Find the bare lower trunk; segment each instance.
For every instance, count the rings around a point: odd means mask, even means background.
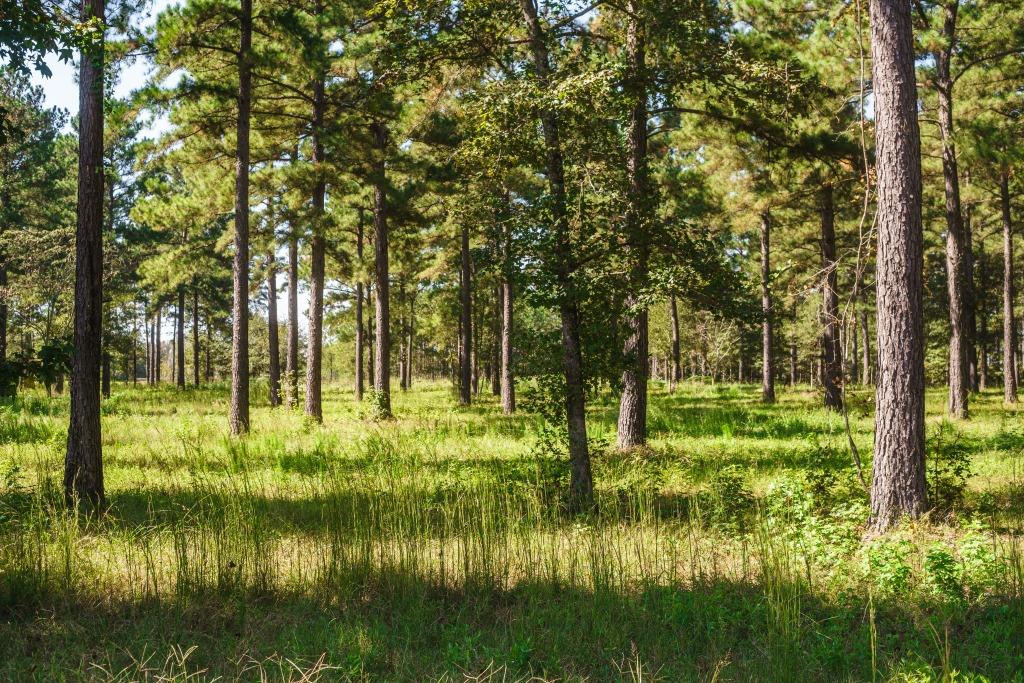
[[[289,239],[288,252],[288,319],[286,333],[285,390],[287,406],[292,409],[296,408],[298,404],[298,288],[298,241],[296,236],[292,235]]]
[[[155,383],[159,384],[161,380],[162,368],[162,315],[162,306],[158,305],[155,324],[155,342],[154,355],[155,377]]]
[[[770,242],[771,220],[770,214],[766,211],[761,216],[760,245],[761,265],[762,339],[762,401],[766,403],[774,403],[776,399],[774,383],[773,350],[773,306],[770,288]]]
[[[356,320],[355,339],[355,356],[354,360],[355,372],[355,398],[357,402],[362,400],[365,389],[365,378],[363,365],[364,325],[363,301],[364,295],[362,280],[357,280],[355,287],[355,316]],[[356,245],[358,262],[362,264],[363,252],[363,213],[360,208],[357,228]]]
[[[192,326],[193,348],[193,378],[195,387],[200,387],[200,353],[199,330],[199,294],[198,289],[193,285],[192,310]]]
[[[862,340],[861,353],[862,353],[861,364],[861,384],[866,385],[871,384],[872,370],[870,336],[867,311],[862,311],[860,328]]]
[[[791,342],[789,346],[789,361],[790,387],[795,387],[798,379],[798,361],[797,346],[795,342]]]
[[[1004,168],[1001,173],[1000,184],[1001,210],[1003,234],[1004,277],[1003,282],[1003,348],[1004,402],[1017,403],[1017,388],[1015,331],[1013,265],[1013,239],[1011,219],[1008,171]]]
[[[944,17],[942,34],[947,41],[946,46],[935,53],[936,76],[935,82],[938,99],[938,113],[944,183],[946,224],[946,259],[950,324],[949,355],[949,412],[951,416],[963,419],[968,417],[969,371],[967,348],[967,314],[968,300],[965,268],[966,262],[957,162],[953,134],[953,82],[950,71],[950,62],[955,39],[955,30],[958,1],[942,7]]]
[[[280,350],[278,329],[277,298],[276,262],[272,253],[268,258],[267,284],[268,290],[268,323],[269,375],[268,379],[269,387],[269,401],[271,407],[281,406],[280,367]]]
[[[904,516],[917,517],[926,509],[924,394],[924,330],[922,312],[923,239],[921,217],[921,172],[914,48],[910,4],[896,0],[871,0],[870,7],[875,103],[878,195],[877,298],[878,366],[876,396],[875,445],[871,491],[871,524],[878,529],[890,528]]]
[[[138,325],[137,304],[133,304],[133,327],[131,339],[131,379],[133,386],[137,386],[137,372],[138,330]],[[3,358],[0,358],[0,362],[2,362]]]
[[[251,96],[251,60],[252,0],[241,0],[240,31],[240,43],[238,57],[239,78],[236,157],[235,212],[235,249],[233,271],[232,379],[229,423],[231,435],[238,435],[249,431],[249,369],[248,336],[249,237],[249,139]]]
[[[374,166],[374,225],[376,345],[374,374],[378,416],[384,418],[391,418],[390,373],[389,253],[386,194],[386,172],[384,160],[387,149],[388,135],[386,124],[378,120],[372,125],[376,155]]]
[[[205,379],[208,383],[212,381],[212,366],[211,361],[212,339],[212,333],[211,322],[208,314],[207,318],[206,331],[205,364]]]
[[[376,340],[374,321],[376,313],[374,315],[369,317],[367,321],[367,352],[366,356],[367,364],[367,375],[370,381],[371,387],[376,392],[375,365],[375,356],[374,351]],[[376,312],[376,303],[374,294],[370,285],[367,286],[367,294],[369,305]]]
[[[681,381],[682,377],[681,352],[679,320],[677,302],[674,296],[670,298],[670,309],[672,368],[672,379],[673,383],[677,383]]]
[[[491,388],[492,395],[497,396],[501,396],[501,388],[499,368],[500,367],[501,345],[500,341],[501,329],[501,320],[503,308],[502,297],[502,288],[500,283],[494,288],[495,296],[495,305],[492,328],[490,372]]]
[[[645,285],[648,278],[649,240],[649,210],[652,205],[648,180],[648,122],[646,76],[646,35],[642,17],[643,13],[636,0],[629,0],[626,32],[627,72],[624,89],[630,105],[627,126],[627,153],[626,174],[629,191],[626,198],[625,235],[632,263],[625,304],[627,308],[625,323],[627,333],[623,349],[625,365],[622,375],[622,385],[618,421],[617,444],[620,449],[629,449],[645,445],[647,441],[647,408],[649,341],[649,313],[637,290]]]
[[[6,294],[0,300],[0,363],[4,363],[7,359],[7,347],[8,307]],[[0,246],[0,289],[6,289],[8,283],[8,279],[6,263],[6,255]]]
[[[968,286],[969,295],[966,307],[967,323],[967,355],[969,388],[973,392],[977,392],[980,386],[979,361],[977,345],[978,335],[977,312],[977,289],[975,285],[975,266],[973,254],[972,219],[971,204],[966,204],[963,209],[963,234],[965,249],[964,253],[965,261],[965,282]]]
[[[176,327],[176,354],[177,358],[176,375],[176,382],[179,389],[184,389],[186,384],[185,377],[185,292],[183,287],[179,287],[178,292]]]
[[[100,417],[100,349],[102,329],[103,281],[102,233],[103,229],[103,43],[91,53],[83,51],[80,62],[80,83],[78,186],[73,337],[75,353],[72,361],[70,411],[64,478],[65,502],[70,506],[78,502],[95,509],[105,504]],[[82,9],[83,20],[96,19],[102,27],[104,20],[104,0],[85,0]]]
[[[840,330],[834,216],[833,186],[826,183],[820,190],[822,268],[824,273],[822,310],[823,324],[823,372],[824,404],[826,408],[837,410],[842,409],[842,354],[839,334]]]
[[[513,288],[507,268],[501,284],[502,293],[501,349],[500,364],[501,398],[503,411],[506,416],[515,412],[515,390],[512,366],[513,309]],[[508,247],[508,240],[505,246]]]
[[[409,315],[406,328],[406,339],[405,380],[404,378],[406,388],[411,390],[413,378],[413,362],[414,354],[413,349],[415,325],[415,303],[416,299],[415,284],[414,285],[414,292],[410,298],[409,307]]]
[[[551,228],[554,238],[553,268],[558,289],[563,351],[563,367],[566,385],[566,402],[570,471],[570,507],[577,509],[588,507],[593,504],[593,484],[586,429],[584,382],[580,338],[580,315],[576,289],[572,280],[573,260],[569,231],[563,156],[557,111],[545,107],[539,114],[544,137],[545,167],[551,200]],[[544,33],[533,0],[519,0],[527,27],[535,76],[542,91],[548,89],[550,62]]]
[[[324,77],[321,73],[314,87],[312,133],[312,161],[316,178],[312,196],[313,214],[310,260],[310,299],[308,313],[308,335],[306,369],[305,416],[322,423],[322,366],[325,262],[325,242],[322,221],[325,210],[326,185],[323,176],[324,149],[322,137],[325,103],[325,86]],[[317,9],[318,16],[320,11],[319,3]]]
[[[472,341],[472,333],[471,314],[472,310],[471,291],[471,264],[469,246],[468,226],[463,225],[460,234],[460,308],[459,331],[459,405],[469,405],[471,401],[472,361],[471,357]]]

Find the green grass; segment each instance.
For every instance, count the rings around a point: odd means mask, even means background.
[[[1023,429],[1020,410],[1004,408],[995,391],[975,398],[972,421],[950,426],[940,416],[944,391],[929,393],[929,469],[941,510],[882,538],[865,538],[866,500],[853,468],[841,417],[820,409],[811,390],[784,391],[777,405],[762,406],[755,386],[686,384],[672,394],[657,386],[650,405],[651,449],[635,455],[614,452],[615,401],[610,396],[593,401],[590,423],[599,509],[585,518],[564,515],[565,462],[540,446],[546,426],[534,415],[503,416],[490,396],[459,410],[447,386],[421,384],[411,393],[393,395],[397,420],[378,424],[339,386],[325,391],[324,426],[310,425],[299,413],[265,408],[265,396],[253,395],[252,435],[237,441],[226,436],[227,390],[222,386],[189,391],[120,387],[104,405],[105,474],[111,510],[96,520],[63,511],[60,484],[68,404],[32,393],[0,408],[0,678],[7,680],[395,680],[408,681],[627,680],[1024,680],[1024,564],[1020,536],[1024,528]],[[871,392],[854,391],[850,397],[852,434],[870,472]]]

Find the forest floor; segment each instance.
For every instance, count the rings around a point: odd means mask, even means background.
[[[593,402],[590,419],[598,508],[584,517],[564,514],[561,497],[567,475],[557,433],[528,411],[506,418],[491,395],[461,410],[446,385],[422,385],[393,397],[397,420],[378,424],[367,419],[347,388],[326,388],[323,427],[311,425],[298,412],[264,407],[266,396],[255,395],[251,435],[236,441],[226,437],[227,387],[186,390],[117,387],[103,407],[105,473],[110,512],[96,519],[63,511],[60,487],[68,401],[31,392],[0,407],[0,677],[4,680],[393,680],[397,681],[1024,680],[1024,411],[1002,408],[1000,392],[975,397],[971,421],[952,425],[941,418],[944,390],[929,391],[929,477],[936,513],[883,537],[865,537],[866,497],[854,469],[841,415],[824,411],[810,389],[783,391],[776,406],[760,405],[758,386],[684,384],[673,394],[656,385],[650,407],[651,449],[627,455],[614,451],[615,402],[611,397]],[[870,472],[872,392],[852,388],[849,419],[865,470]]]

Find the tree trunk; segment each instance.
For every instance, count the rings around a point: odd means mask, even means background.
[[[130,360],[131,366],[130,374],[132,385],[137,387],[137,362],[138,340],[139,329],[138,328],[138,311],[137,303],[133,303],[132,307],[133,311],[133,327],[131,337],[131,356]]]
[[[955,418],[966,419],[968,415],[969,370],[967,348],[967,308],[969,299],[965,274],[966,259],[957,163],[953,133],[953,81],[950,71],[950,63],[955,42],[956,19],[959,2],[942,4],[944,47],[934,53],[936,72],[935,84],[938,98],[938,113],[944,183],[946,226],[946,260],[950,323],[951,327],[949,345],[949,414]]]
[[[211,359],[212,339],[211,322],[209,319],[209,312],[207,317],[206,332],[205,363],[205,379],[208,384],[212,380],[212,370]]]
[[[286,333],[285,386],[287,405],[290,409],[296,408],[298,403],[298,347],[299,343],[298,330],[298,238],[294,234],[289,237],[288,286],[288,317]]]
[[[505,267],[501,283],[502,291],[501,347],[500,360],[501,403],[504,415],[512,415],[515,411],[515,393],[514,378],[512,365],[513,307],[513,287],[510,275],[510,240],[506,232],[505,250]]]
[[[316,181],[313,193],[313,224],[311,241],[310,298],[308,313],[308,332],[305,403],[305,414],[317,422],[322,422],[322,366],[325,259],[325,244],[322,221],[324,216],[326,187],[321,168],[324,160],[324,149],[321,137],[325,104],[325,88],[324,77],[320,74],[314,88],[312,139],[312,159]]]
[[[376,392],[375,363],[375,356],[374,351],[376,340],[374,320],[376,313],[376,303],[372,285],[367,285],[367,294],[369,305],[374,309],[375,313],[367,321],[367,375],[370,380],[372,390]]]
[[[469,405],[471,401],[472,361],[471,357],[472,341],[472,329],[471,314],[472,310],[471,289],[471,263],[469,245],[468,225],[462,224],[460,235],[460,300],[459,375],[459,405]]]
[[[179,389],[184,389],[186,384],[185,377],[185,292],[183,287],[179,287],[178,292],[176,327],[176,354],[177,358],[176,375],[176,382]]]
[[[822,339],[824,358],[823,374],[824,404],[827,409],[839,410],[842,408],[842,353],[839,335],[839,312],[836,251],[834,223],[834,194],[832,185],[826,182],[820,190],[822,268],[824,273],[823,286],[823,334]]]
[[[491,348],[490,371],[491,391],[492,395],[500,397],[501,393],[500,372],[499,373],[501,349],[500,341],[501,319],[503,309],[501,284],[500,283],[494,288],[495,296],[495,308],[493,312],[493,319],[491,339]]]
[[[795,342],[791,342],[789,346],[789,367],[790,381],[789,383],[791,388],[796,386],[798,379],[798,354],[797,345]]]
[[[80,502],[96,510],[105,504],[100,416],[100,349],[102,330],[103,281],[103,93],[103,40],[95,50],[83,51],[80,59],[78,193],[76,237],[75,286],[73,336],[74,350],[71,377],[70,419],[67,440],[64,480],[65,501],[70,507]],[[104,25],[104,0],[84,0],[82,7],[83,20],[95,20]]]
[[[584,385],[580,336],[580,320],[578,296],[572,278],[574,266],[569,231],[563,155],[560,137],[558,113],[553,108],[541,108],[540,121],[544,136],[545,166],[550,195],[551,227],[554,239],[553,262],[558,290],[563,348],[563,366],[566,384],[566,401],[570,467],[570,506],[575,509],[592,506],[593,500],[593,484],[586,429]],[[540,91],[548,91],[550,63],[545,37],[533,0],[519,0],[528,32],[532,59]]]
[[[155,370],[155,382],[158,386],[161,381],[162,369],[162,305],[158,305],[156,314],[155,333],[155,356],[154,360]]]
[[[280,365],[280,354],[277,305],[276,261],[272,253],[268,257],[267,285],[268,289],[268,337],[269,359],[269,402],[271,407],[281,406]]]
[[[618,418],[617,447],[624,450],[645,446],[647,439],[648,365],[649,351],[649,311],[639,296],[639,289],[646,285],[648,277],[650,211],[652,204],[648,179],[648,163],[646,35],[643,19],[644,11],[637,0],[629,0],[626,31],[627,73],[624,84],[624,94],[630,106],[626,128],[627,143],[626,176],[629,191],[626,198],[625,237],[631,265],[625,300],[627,314],[625,319],[626,335],[623,350],[625,365],[622,375],[622,389]]]
[[[966,305],[968,375],[969,387],[972,392],[978,392],[980,384],[978,352],[977,348],[978,330],[976,306],[977,290],[975,283],[975,263],[973,255],[972,216],[971,204],[963,206],[963,233],[965,248],[965,281],[968,285],[970,295]]]
[[[0,363],[6,362],[7,358],[7,347],[8,307],[6,293],[0,299]],[[6,254],[0,246],[0,290],[5,290],[8,284],[8,279],[6,263]]]
[[[355,377],[355,400],[358,402],[362,400],[365,389],[365,379],[363,363],[364,357],[363,349],[364,341],[363,284],[361,279],[357,279],[355,286],[355,317],[356,321],[355,338],[355,357],[354,361]],[[362,207],[358,211],[356,246],[357,263],[362,264],[363,254],[363,236],[364,228]]]
[[[389,244],[386,191],[387,183],[385,163],[388,140],[387,125],[381,121],[376,121],[371,125],[376,154],[374,161],[374,225],[376,346],[374,376],[377,395],[377,415],[381,418],[390,418],[392,414],[390,390],[390,342],[389,279]]]
[[[872,371],[870,337],[868,318],[868,312],[865,310],[860,313],[861,319],[861,334],[862,342],[861,351],[862,355],[861,362],[861,384],[866,385],[871,384]]]
[[[194,386],[198,388],[200,385],[200,354],[199,331],[199,294],[197,286],[193,286],[192,295],[192,326],[193,348],[193,376]]]
[[[877,325],[878,367],[876,385],[875,449],[871,490],[871,523],[877,530],[891,527],[904,516],[917,517],[926,509],[924,393],[924,330],[922,312],[923,235],[921,217],[921,167],[914,50],[910,4],[899,0],[871,0],[870,4],[877,171]]]
[[[407,322],[406,332],[407,338],[406,337],[405,385],[407,389],[411,389],[413,377],[413,350],[415,323],[415,314],[416,286],[414,282],[413,286],[414,290],[409,301],[409,316]]]
[[[670,299],[670,329],[671,343],[672,365],[672,385],[680,382],[682,378],[681,349],[678,309],[676,298],[673,295]]]
[[[1008,170],[1003,167],[1000,180],[1001,213],[1002,217],[1004,273],[1003,284],[1003,350],[1004,402],[1013,404],[1017,402],[1017,387],[1014,300],[1013,263],[1013,238],[1011,220]]]
[[[251,96],[251,64],[252,0],[241,0],[240,31],[240,43],[238,55],[239,84],[238,89],[235,202],[235,248],[233,268],[233,299],[231,403],[229,421],[231,435],[238,435],[249,431],[249,337],[248,332],[249,238],[249,139]]]
[[[771,215],[766,211],[761,214],[760,246],[761,264],[762,340],[762,402],[767,403],[774,403],[776,399],[774,381],[773,336],[773,305],[770,288],[770,243]]]

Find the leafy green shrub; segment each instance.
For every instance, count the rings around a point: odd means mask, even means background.
[[[963,505],[967,482],[971,474],[970,453],[961,436],[948,422],[942,422],[929,445],[928,452],[929,470],[927,480],[929,500],[936,514],[948,517]]]
[[[752,492],[745,482],[742,470],[738,467],[733,465],[722,469],[713,477],[710,483],[710,510],[712,523],[728,530],[745,530],[748,518],[754,507],[754,497]]]
[[[911,586],[912,570],[909,559],[914,547],[906,539],[880,539],[866,548],[864,569],[868,579],[875,587],[879,594],[886,597],[893,597],[906,594]]]
[[[925,583],[932,592],[945,600],[956,601],[963,597],[963,591],[961,581],[961,568],[955,557],[948,547],[942,543],[935,543],[926,551],[924,561]]]
[[[368,409],[368,417],[375,421],[379,421],[386,420],[391,418],[391,414],[386,405],[386,394],[376,389],[370,389],[365,395],[364,400]]]

